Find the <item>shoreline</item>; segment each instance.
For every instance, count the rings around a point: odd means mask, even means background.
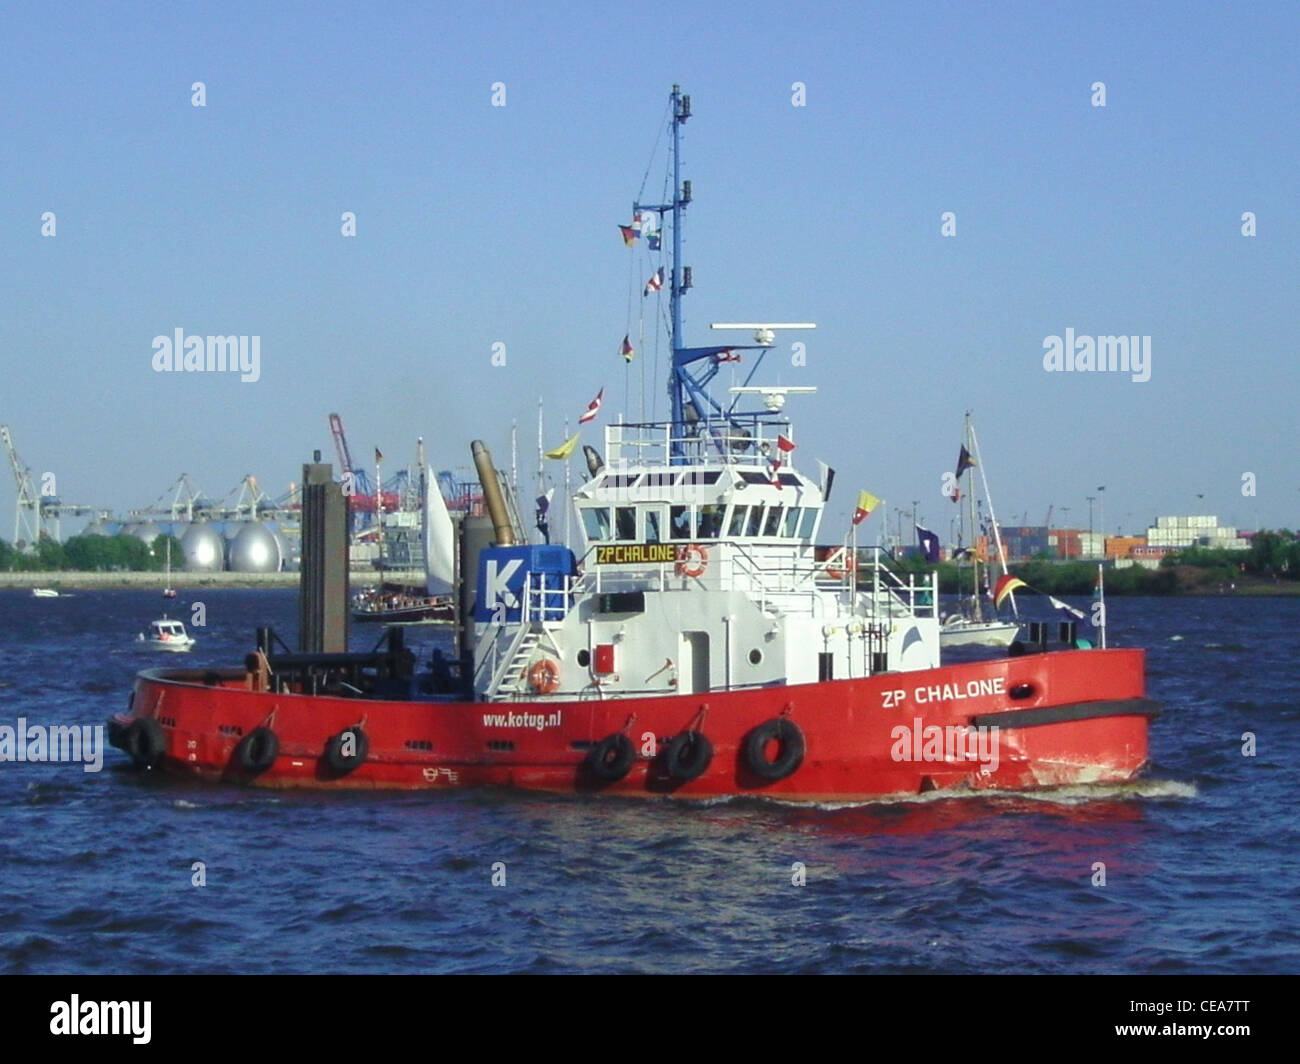
[[[202,573],[172,572],[169,578],[166,573],[149,571],[124,572],[64,571],[22,571],[0,572],[0,589],[28,590],[39,587],[60,590],[113,590],[150,589],[159,591],[169,585],[179,591],[201,588],[259,589],[274,588],[298,588],[302,576],[299,572],[253,573],[217,572]],[[349,583],[351,587],[376,586],[381,582],[381,574],[372,570],[350,572]],[[384,573],[382,579],[411,586],[423,585],[424,574]]]
[[[65,571],[0,571],[0,593],[6,589],[21,590],[44,587],[60,590],[162,590],[169,582],[164,572]],[[172,572],[169,585],[179,591],[201,588],[256,589],[298,588],[302,576],[297,571],[268,573],[238,573],[221,571],[206,573]],[[1214,598],[1237,597],[1265,598],[1270,597],[1294,597],[1300,595],[1300,582],[1240,583],[1231,590],[1201,588],[1171,591],[1164,594],[1144,593],[1149,597],[1195,597]],[[381,575],[373,570],[356,570],[349,574],[349,585],[353,588],[376,586],[381,583]],[[399,571],[382,574],[385,581],[422,588],[425,574]],[[1107,597],[1120,598],[1144,594],[1108,590]],[[1081,593],[1072,597],[1085,597]]]

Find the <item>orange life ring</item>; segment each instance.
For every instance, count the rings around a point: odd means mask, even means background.
[[[828,575],[835,579],[843,579],[848,573],[852,573],[856,574],[857,566],[857,559],[851,555],[844,555],[842,560],[835,566],[828,564],[826,568]]]
[[[678,575],[696,578],[702,576],[708,566],[708,551],[704,546],[697,544],[692,544],[679,549],[675,570]]]
[[[560,671],[557,663],[549,658],[545,658],[534,663],[528,671],[529,682],[534,691],[540,694],[550,694],[558,689],[560,682]]]

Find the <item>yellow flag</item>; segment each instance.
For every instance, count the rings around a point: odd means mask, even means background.
[[[855,525],[864,521],[880,502],[879,498],[866,491],[860,491],[853,519]]]
[[[560,460],[565,460],[569,458],[573,452],[580,438],[580,433],[574,435],[558,447],[545,453],[545,457],[549,459]]]

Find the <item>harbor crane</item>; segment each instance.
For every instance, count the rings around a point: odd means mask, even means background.
[[[83,504],[62,503],[56,495],[38,492],[29,467],[24,464],[16,449],[9,425],[0,425],[0,433],[16,484],[15,520],[13,541],[15,548],[28,552],[36,550],[40,537],[47,536],[57,542],[61,541],[61,517],[65,514],[73,515],[98,514],[105,512],[98,508]]]
[[[22,550],[34,550],[40,531],[39,499],[29,469],[23,463],[15,447],[9,425],[0,425],[0,438],[4,443],[16,485],[16,504],[13,543],[16,548]]]

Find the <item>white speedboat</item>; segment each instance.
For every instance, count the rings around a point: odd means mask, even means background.
[[[144,644],[150,649],[178,652],[191,650],[196,644],[196,640],[187,633],[184,625],[181,621],[164,618],[150,622],[149,631],[138,636],[136,641]]]
[[[32,594],[34,597],[45,598],[56,598],[60,596],[58,590],[50,588],[32,588]]]

